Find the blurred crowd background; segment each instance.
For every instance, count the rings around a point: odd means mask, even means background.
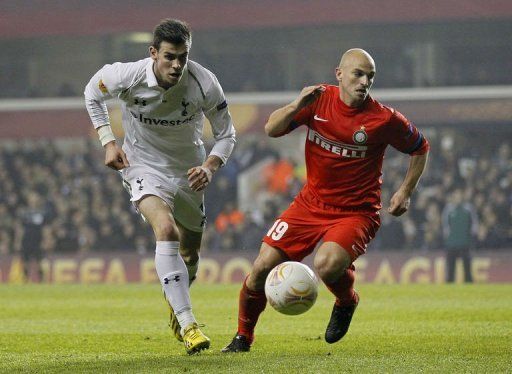
[[[28,235],[33,240],[40,240],[43,250],[50,252],[81,252],[119,250],[145,253],[154,250],[153,234],[128,201],[129,195],[122,187],[120,175],[103,165],[104,153],[95,140],[69,141],[59,145],[45,140],[14,142],[0,152],[0,189],[4,192],[0,198],[0,253],[8,254],[20,247],[22,235]],[[413,199],[410,211],[401,218],[392,217],[385,210],[393,193],[402,181],[407,167],[408,157],[391,149],[387,153],[384,171],[382,226],[371,248],[376,249],[433,250],[443,248],[442,215],[454,192],[461,191],[464,199],[475,208],[478,218],[478,228],[474,248],[490,249],[508,247],[512,241],[512,208],[512,163],[510,142],[458,132],[439,134],[433,131],[429,136],[434,150],[429,161],[428,169]],[[258,136],[241,138],[231,159],[216,175],[206,194],[206,208],[208,219],[203,245],[204,251],[258,250],[262,238],[280,212],[284,210],[301,188],[305,177],[304,163],[286,156],[288,152],[275,150],[279,141]],[[239,207],[238,176],[253,165],[262,162],[264,166],[260,184],[252,204],[243,209]],[[39,214],[41,221],[32,232],[34,214]]]
[[[429,164],[407,214],[398,220],[385,212],[390,198],[404,177],[409,157],[389,149],[384,165],[382,226],[371,246],[372,250],[435,250],[443,248],[443,221],[447,207],[457,193],[476,213],[478,224],[472,246],[476,249],[510,248],[512,243],[512,75],[508,73],[512,56],[512,2],[469,0],[459,7],[459,2],[388,1],[384,10],[382,2],[321,0],[313,2],[285,0],[269,1],[144,1],[16,1],[0,0],[2,14],[0,28],[0,79],[0,254],[15,254],[26,242],[39,243],[46,253],[81,253],[116,250],[146,253],[154,251],[152,233],[131,205],[117,173],[103,166],[104,153],[97,140],[87,134],[91,126],[79,99],[88,80],[105,62],[133,61],[146,57],[153,26],[163,18],[172,17],[188,20],[194,32],[191,58],[214,71],[227,94],[256,93],[259,99],[267,97],[265,93],[297,92],[304,86],[321,82],[334,83],[334,69],[343,51],[355,46],[367,49],[378,63],[374,89],[414,89],[418,92],[438,87],[440,93],[457,86],[460,96],[445,100],[430,97],[428,102],[417,101],[416,109],[390,103],[416,123],[432,143]],[[304,135],[299,129],[286,144],[263,136],[264,117],[253,118],[247,113],[235,116],[239,140],[228,164],[218,172],[206,193],[207,224],[202,250],[214,252],[241,250],[257,252],[262,237],[281,211],[286,208],[303,184],[306,170],[300,149]],[[59,110],[38,99],[77,97],[76,118],[66,108],[47,116],[48,110]],[[241,179],[252,170],[258,164],[258,183],[252,187],[249,201]],[[66,122],[80,134],[61,136]],[[485,96],[489,88],[504,95]],[[42,132],[52,126],[52,134]]]

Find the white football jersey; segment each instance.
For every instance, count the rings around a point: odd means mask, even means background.
[[[206,157],[205,150],[202,139],[204,116],[207,117],[212,127],[215,143],[210,155],[216,155],[225,163],[230,155],[235,144],[235,131],[223,91],[214,74],[194,61],[189,60],[179,82],[167,90],[158,86],[157,80],[153,71],[153,59],[147,58],[136,62],[107,64],[92,77],[84,91],[87,110],[96,129],[110,123],[105,100],[117,96],[121,101],[125,137],[123,147],[130,165],[145,165],[176,177],[186,177],[187,170],[192,167],[201,165]]]

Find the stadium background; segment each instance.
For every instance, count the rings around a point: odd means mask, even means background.
[[[43,281],[58,283],[123,283],[129,281],[156,282],[152,261],[154,244],[150,230],[132,210],[116,174],[103,166],[103,153],[83,106],[82,91],[89,78],[105,63],[145,58],[153,26],[165,17],[185,19],[195,31],[191,57],[214,72],[225,89],[238,133],[238,143],[228,164],[216,175],[205,196],[209,223],[204,237],[199,282],[239,282],[256,254],[262,237],[278,213],[293,199],[304,177],[302,132],[278,140],[266,138],[261,130],[269,112],[293,98],[303,86],[321,82],[334,84],[334,70],[342,51],[355,46],[367,49],[374,57],[378,67],[373,96],[401,111],[427,135],[432,147],[428,168],[406,216],[398,219],[382,213],[383,224],[367,255],[357,261],[359,280],[381,283],[443,283],[445,273],[442,234],[442,212],[453,189],[461,189],[478,213],[479,227],[473,248],[473,274],[476,282],[511,282],[512,250],[512,76],[509,72],[512,55],[512,3],[505,1],[408,1],[406,7],[399,1],[348,1],[187,1],[0,1],[0,159],[0,282],[23,282],[19,256],[20,240],[24,233],[23,216],[32,197],[42,199],[46,217],[40,244],[45,252]],[[405,172],[408,159],[389,149],[385,163],[383,194],[384,207]],[[112,120],[118,135],[122,132],[117,104],[111,102]],[[40,276],[32,268],[31,280],[38,281]],[[463,281],[459,263],[457,281]]]

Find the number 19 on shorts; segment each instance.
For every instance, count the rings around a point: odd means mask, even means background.
[[[267,235],[276,241],[281,239],[287,230],[288,228],[288,224],[280,219],[279,219],[275,221],[275,222],[268,232]]]

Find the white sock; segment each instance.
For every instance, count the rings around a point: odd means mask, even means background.
[[[176,317],[182,329],[190,324],[196,321],[192,312],[189,290],[188,272],[184,262],[179,252],[179,242],[175,241],[156,241],[155,262],[156,271],[167,299],[175,312]]]
[[[189,280],[189,285],[191,284],[195,277],[197,273],[199,264],[200,258],[198,258],[198,261],[193,265],[186,264],[187,270],[188,270]]]

